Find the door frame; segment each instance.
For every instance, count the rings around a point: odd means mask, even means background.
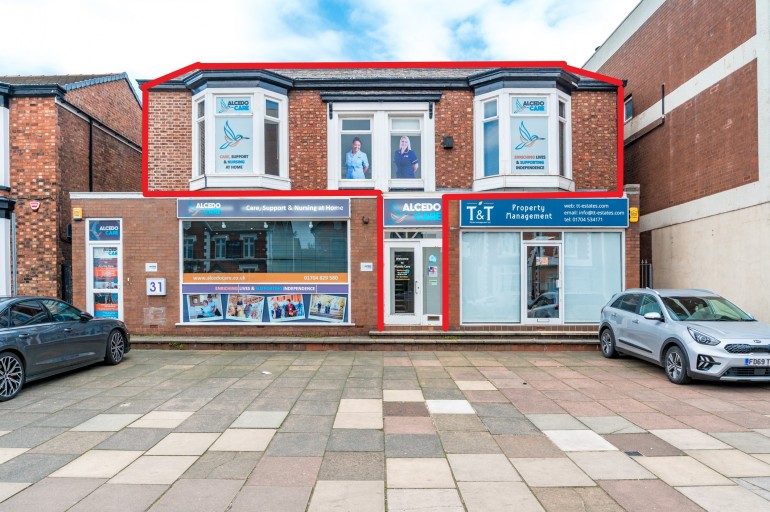
[[[423,295],[425,284],[423,280],[426,262],[423,261],[423,249],[428,247],[435,248],[442,248],[442,238],[409,238],[407,239],[385,239],[384,244],[383,258],[384,282],[384,317],[386,325],[412,325],[416,326],[435,325],[441,325],[441,315],[429,315],[423,313]],[[390,312],[392,301],[393,288],[392,287],[393,271],[391,255],[393,249],[399,249],[412,250],[414,255],[413,270],[415,275],[414,314],[394,314]],[[432,321],[428,317],[433,317]],[[438,273],[442,275],[443,271]]]
[[[564,272],[563,260],[564,246],[563,240],[522,240],[521,245],[521,295],[522,299],[521,304],[521,322],[525,325],[563,324],[563,310],[564,298],[563,294]],[[558,277],[556,283],[558,296],[559,314],[558,318],[528,318],[528,288],[529,284],[528,271],[528,247],[558,247]]]

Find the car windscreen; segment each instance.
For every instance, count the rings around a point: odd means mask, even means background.
[[[671,317],[677,320],[696,321],[753,321],[751,317],[729,301],[720,296],[673,296],[661,298]]]

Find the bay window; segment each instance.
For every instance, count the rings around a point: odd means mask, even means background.
[[[570,97],[556,89],[502,89],[476,97],[475,103],[476,163],[474,177],[474,191],[501,189],[537,189],[574,190],[574,184],[571,178],[571,160]]]
[[[287,100],[284,95],[258,88],[245,89],[208,89],[193,97],[193,173],[190,183],[190,190],[221,187],[230,188],[263,188],[284,190],[291,189],[288,174],[288,145]]]

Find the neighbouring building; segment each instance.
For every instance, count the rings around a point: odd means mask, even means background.
[[[99,316],[123,317],[134,333],[191,336],[365,335],[377,331],[507,332],[512,331],[590,331],[597,327],[600,308],[614,292],[639,283],[637,224],[629,224],[629,209],[637,206],[639,188],[623,188],[619,165],[619,80],[559,65],[469,68],[445,63],[414,67],[292,64],[260,69],[227,65],[182,70],[170,79],[143,83],[147,134],[144,193],[72,193],[72,206],[83,209],[83,221],[73,223],[74,301]]]
[[[686,2],[671,0],[643,0],[589,60],[585,68],[627,80],[625,91],[625,180],[641,185],[641,258],[652,262],[652,285],[661,288],[695,287],[709,289],[726,296],[761,320],[770,321],[770,298],[761,285],[770,279],[770,208],[770,22],[770,4],[765,0],[716,0],[708,2]]]
[[[21,76],[0,76],[0,211],[0,295],[46,295],[72,300],[72,264],[70,191],[141,191],[141,103],[126,74],[100,74],[94,75]]]

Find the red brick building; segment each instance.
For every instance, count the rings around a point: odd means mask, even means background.
[[[654,286],[665,288],[692,287],[710,289],[724,295],[765,321],[770,320],[770,297],[757,283],[766,281],[770,274],[770,262],[763,256],[770,251],[770,186],[770,98],[770,4],[764,0],[741,0],[702,2],[643,0],[586,64],[586,68],[627,80],[625,91],[625,181],[641,184],[641,255],[654,265]]]
[[[270,69],[219,67],[187,70],[171,79],[144,83],[147,127],[146,188],[143,194],[72,194],[72,205],[83,209],[85,219],[73,228],[75,303],[99,315],[123,317],[133,332],[186,335],[365,335],[377,330],[522,331],[589,331],[597,326],[599,309],[613,293],[638,282],[638,233],[628,220],[629,207],[636,207],[638,186],[625,193],[618,174],[618,81],[559,66],[470,68],[437,65],[429,68],[356,67],[316,68],[311,65]]]
[[[71,301],[72,251],[70,229],[71,217],[70,192],[141,190],[141,104],[126,74],[104,74],[99,75],[27,76],[0,76],[0,188],[4,197],[0,202],[0,245],[0,294],[38,295],[60,296]]]

